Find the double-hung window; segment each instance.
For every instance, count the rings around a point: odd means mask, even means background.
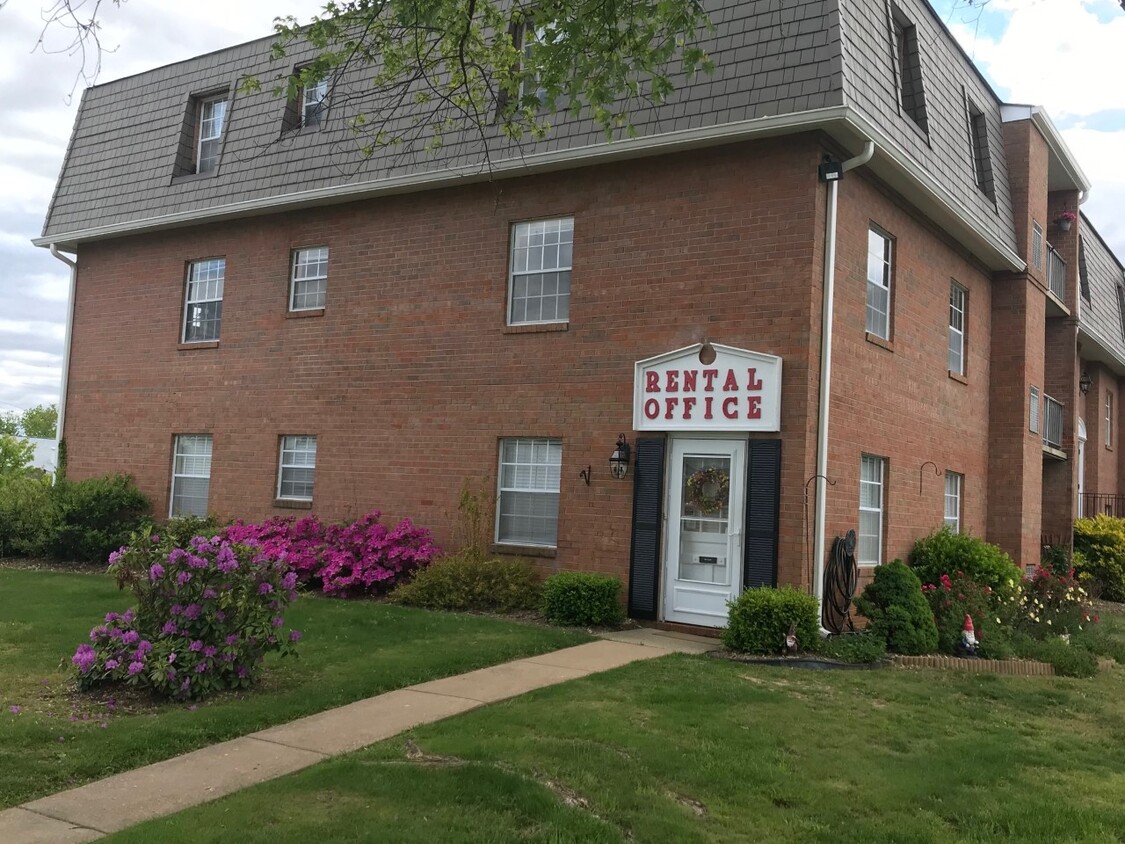
[[[959,533],[961,524],[961,501],[963,481],[963,475],[948,471],[945,473],[944,494],[944,524],[954,533]]]
[[[301,127],[313,127],[320,126],[327,108],[328,82],[326,78],[308,84],[302,89],[301,98]]]
[[[965,289],[953,281],[950,286],[949,309],[948,355],[948,369],[951,374],[964,375],[965,369],[965,324],[967,293]]]
[[[1039,389],[1035,386],[1029,386],[1029,432],[1036,434],[1040,434],[1040,409],[1041,401]]]
[[[317,437],[308,435],[288,436],[281,437],[277,499],[300,501],[312,501],[313,497]]]
[[[900,104],[904,113],[924,132],[928,132],[928,126],[919,47],[916,27],[899,9],[895,8],[892,15],[892,22]]]
[[[321,309],[325,307],[329,252],[328,247],[294,249],[292,254],[290,296],[290,311]]]
[[[561,440],[546,438],[511,438],[501,440],[498,486],[499,496],[496,537],[498,543],[509,544],[556,547],[557,538],[562,448]]]
[[[169,516],[173,517],[189,515],[201,517],[207,517],[212,454],[212,436],[208,434],[181,434],[174,437],[174,451]]]
[[[221,151],[221,145],[227,109],[226,94],[216,97],[198,100],[197,144],[195,153],[196,173],[212,172],[218,165]]]
[[[509,295],[509,325],[568,322],[569,316],[574,218],[559,218],[518,223],[513,226],[510,262]]]
[[[212,258],[189,263],[188,272],[182,341],[186,343],[218,341],[220,334],[225,275],[225,258]]]
[[[1105,396],[1105,408],[1104,423],[1105,435],[1104,439],[1105,447],[1111,449],[1113,446],[1114,397],[1112,391],[1107,390]]]
[[[885,476],[886,460],[882,457],[863,455],[861,459],[859,491],[859,527],[857,549],[857,565],[879,565],[882,561],[883,540]]]
[[[875,336],[885,340],[890,339],[891,321],[891,294],[893,250],[893,242],[890,237],[873,228],[869,229],[867,267],[866,331]]]

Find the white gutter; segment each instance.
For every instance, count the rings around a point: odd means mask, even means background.
[[[838,193],[839,179],[828,181],[828,201],[825,238],[820,375],[818,411],[815,510],[814,520],[813,585],[818,607],[818,618],[822,634],[827,632],[823,625],[827,474],[831,376],[831,367]],[[842,163],[842,171],[846,172],[869,162],[874,155],[875,143],[868,139],[861,154]]]
[[[50,243],[50,251],[53,256],[69,266],[70,272],[67,317],[64,338],[64,347],[58,408],[56,432],[56,463],[61,456],[58,452],[58,448],[63,439],[71,348],[76,286],[77,262],[60,253],[55,243]]]

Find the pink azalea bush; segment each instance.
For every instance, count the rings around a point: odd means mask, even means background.
[[[198,699],[222,690],[246,688],[259,677],[266,652],[292,653],[301,633],[284,628],[284,610],[296,594],[297,574],[288,571],[285,563],[250,545],[237,544],[222,538],[193,537],[185,548],[171,547],[148,530],[134,536],[134,543],[110,555],[110,572],[133,591],[138,606],[121,613],[110,613],[90,631],[90,642],[79,646],[72,658],[80,689],[108,682],[121,682],[176,699]]]
[[[389,529],[379,521],[380,511],[373,511],[354,522],[347,524],[325,524],[315,517],[274,517],[258,524],[248,524],[238,521],[224,529],[221,535],[226,541],[255,546],[263,556],[284,563],[304,583],[320,586],[327,595],[384,594],[419,568],[429,564],[439,552],[428,530],[415,526],[408,518]]]

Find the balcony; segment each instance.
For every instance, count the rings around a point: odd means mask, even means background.
[[[1079,517],[1091,517],[1099,514],[1103,514],[1119,518],[1125,518],[1125,495],[1096,493],[1081,493],[1079,503]]]
[[[1044,394],[1043,399],[1043,422],[1042,433],[1044,450],[1055,456],[1066,460],[1066,456],[1062,449],[1063,425],[1063,404]]]
[[[1061,303],[1065,303],[1066,289],[1066,262],[1052,246],[1047,244],[1047,269],[1048,285],[1051,292]]]

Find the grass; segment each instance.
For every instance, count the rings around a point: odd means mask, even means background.
[[[261,688],[247,694],[229,694],[203,705],[161,704],[110,691],[82,695],[74,692],[69,657],[107,610],[124,611],[131,599],[104,575],[12,570],[0,570],[0,808],[153,762],[292,719],[397,688],[590,640],[578,632],[505,622],[491,618],[434,613],[383,604],[305,597],[292,604],[286,621],[304,632],[297,659],[272,660]]]
[[[299,842],[309,840],[424,842],[771,842],[1028,842],[1118,842],[1125,825],[1125,668],[1084,680],[1005,677],[924,671],[810,672],[675,655],[574,681],[450,719],[183,813],[135,827],[108,840],[115,842]]]

